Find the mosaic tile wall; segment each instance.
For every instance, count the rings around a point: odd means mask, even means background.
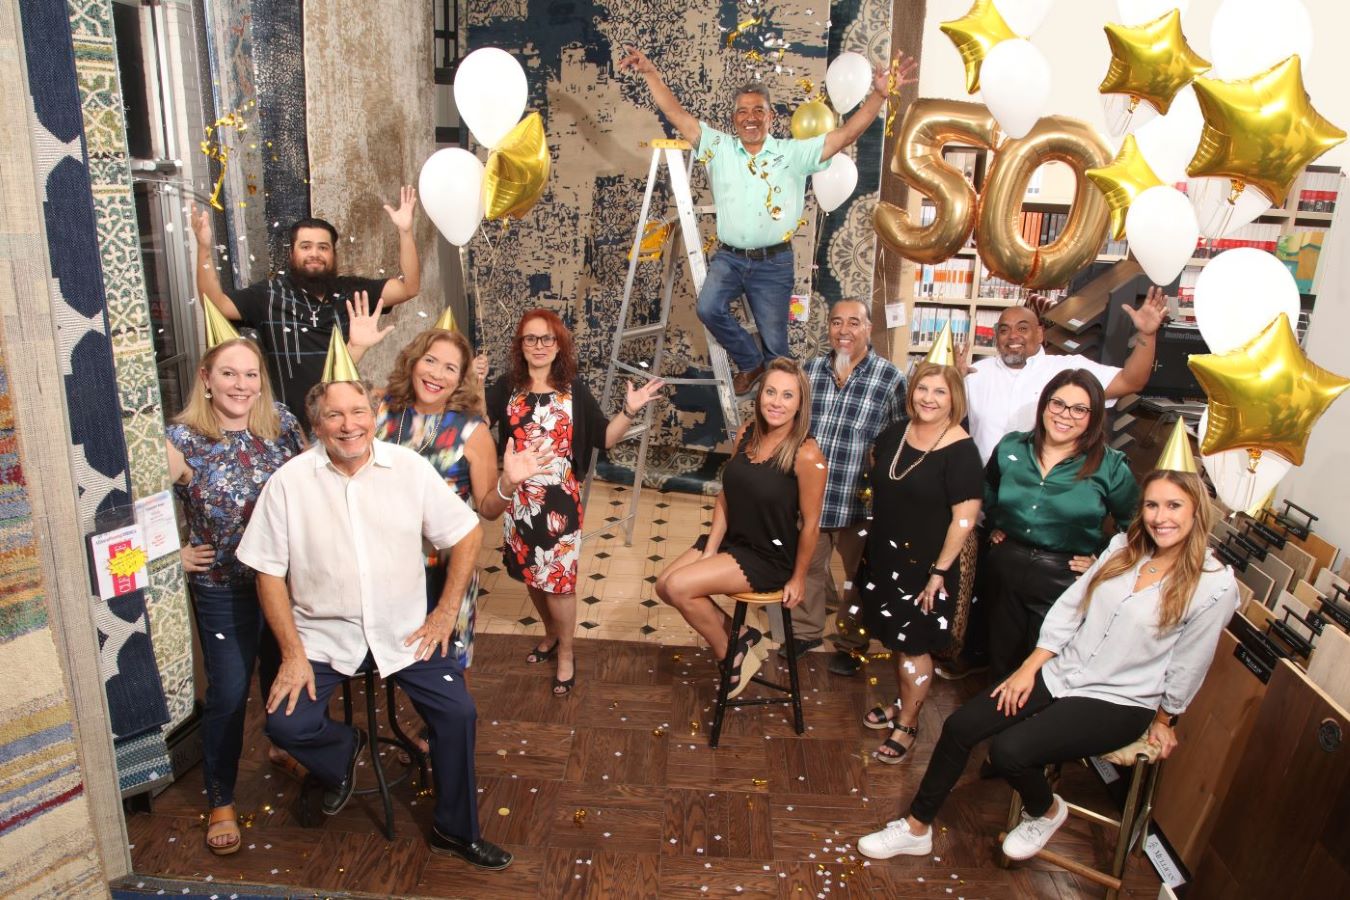
[[[777,134],[786,135],[792,109],[806,98],[800,78],[822,84],[827,60],[841,49],[856,49],[881,63],[890,45],[890,4],[881,0],[843,0],[832,5],[800,3],[765,6],[727,2],[692,6],[677,2],[577,2],[564,9],[547,2],[469,2],[469,50],[492,45],[512,52],[525,68],[530,88],[529,107],[544,116],[554,173],[542,199],[525,219],[506,228],[486,222],[471,245],[470,295],[476,302],[478,340],[501,360],[513,326],[522,311],[537,304],[555,309],[574,330],[583,371],[598,396],[621,303],[627,251],[635,229],[650,157],[638,142],[675,133],[656,110],[643,80],[614,69],[626,43],[645,50],[689,112],[725,129],[735,87],[758,74],[773,93]],[[797,293],[811,293],[810,320],[790,328],[791,347],[799,358],[817,354],[823,347],[827,303],[842,296],[870,295],[874,249],[870,220],[874,200],[856,199],[817,222],[808,193],[807,222],[793,237],[797,268]],[[681,386],[661,409],[649,471],[652,483],[697,490],[707,487],[720,465],[721,419],[711,388]],[[708,374],[705,343],[686,275],[678,284],[666,346],[665,375]],[[853,151],[860,169],[858,195],[874,193],[879,182],[882,123],[876,123]],[[630,478],[638,444],[630,442],[611,450],[605,477]],[[659,266],[640,268],[634,296],[659,296]],[[728,44],[729,32],[754,15],[764,20]],[[701,169],[695,169],[696,202],[710,202]],[[781,59],[762,42],[765,37],[788,42]],[[632,360],[650,356],[651,346],[634,342]],[[639,304],[633,323],[654,319],[656,300],[645,317]],[[751,49],[770,60],[757,62]],[[704,240],[713,233],[709,217]]]

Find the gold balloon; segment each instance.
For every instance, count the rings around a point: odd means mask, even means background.
[[[1132,103],[1148,102],[1161,114],[1166,114],[1175,95],[1198,75],[1210,69],[1210,64],[1191,49],[1182,33],[1180,11],[1174,8],[1156,19],[1135,27],[1112,23],[1104,26],[1112,57],[1107,73],[1098,90],[1104,94],[1125,94],[1133,98]]]
[[[1000,137],[997,123],[984,105],[963,101],[918,99],[908,109],[894,144],[890,168],[904,183],[932,201],[936,207],[935,219],[927,225],[913,224],[906,209],[885,201],[879,202],[874,217],[874,227],[880,239],[908,259],[925,264],[940,262],[956,253],[970,236],[975,221],[976,195],[972,185],[962,172],[942,158],[942,147],[949,143],[971,144],[989,148],[997,148]]]
[[[1094,260],[1105,239],[1110,214],[1102,193],[1088,188],[1084,171],[1104,166],[1112,156],[1104,138],[1086,122],[1062,116],[1042,117],[1025,137],[1005,142],[996,154],[980,199],[977,247],[985,266],[998,277],[1033,289],[1064,286],[1072,275]],[[1028,184],[1036,169],[1050,161],[1063,162],[1075,170],[1076,182],[1075,200],[1065,224],[1054,241],[1042,247],[1032,247],[1021,235],[1021,206]]]
[[[794,112],[791,119],[790,131],[793,137],[799,140],[804,140],[828,133],[837,126],[837,117],[833,110],[819,98],[802,103]]]
[[[1325,119],[1312,106],[1303,84],[1300,59],[1296,54],[1253,77],[1232,81],[1196,78],[1195,90],[1205,122],[1197,150],[1186,170],[1191,177],[1228,177],[1237,193],[1248,185],[1261,189],[1276,207],[1282,206],[1293,181],[1310,162],[1346,139],[1346,133]]]
[[[1200,450],[1204,456],[1238,448],[1274,451],[1296,465],[1302,465],[1310,431],[1327,408],[1350,384],[1350,380],[1328,371],[1309,361],[1299,346],[1287,315],[1283,313],[1247,344],[1223,354],[1191,355],[1188,364],[1209,398],[1207,430]]]
[[[485,213],[488,220],[496,220],[509,215],[519,219],[535,204],[541,195],[550,171],[550,158],[541,116],[536,112],[532,112],[524,118],[508,133],[491,153],[485,168],[483,185]]]
[[[237,339],[241,336],[213,301],[203,295],[203,302],[202,307],[205,313],[206,337],[206,347],[210,349],[229,340]]]
[[[993,0],[977,0],[963,18],[941,23],[940,28],[955,45],[961,56],[965,68],[967,93],[974,94],[980,87],[979,77],[983,60],[991,48],[1001,41],[1018,38],[998,12]]]
[[[1165,183],[1156,175],[1138,148],[1134,135],[1128,135],[1115,158],[1105,167],[1087,169],[1084,175],[1101,190],[1110,211],[1110,233],[1114,239],[1119,240],[1125,238],[1125,225],[1129,206],[1139,194],[1150,187],[1161,186]]]

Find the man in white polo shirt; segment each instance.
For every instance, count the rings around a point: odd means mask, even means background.
[[[353,793],[355,763],[368,739],[361,730],[332,720],[326,712],[331,694],[347,677],[374,665],[383,678],[395,677],[428,725],[436,801],[429,843],[432,851],[453,854],[481,868],[504,869],[512,856],[479,835],[474,764],[476,711],[450,643],[462,595],[476,563],[482,537],[477,518],[427,461],[413,450],[373,439],[374,417],[369,388],[360,381],[339,381],[313,386],[305,404],[319,442],[278,470],[266,483],[238,549],[238,559],[257,571],[259,602],[281,648],[282,663],[268,699],[266,733],[324,784],[323,812],[338,813]],[[426,612],[423,540],[440,549],[451,548],[446,584],[435,611]]]
[[[995,337],[997,354],[965,367],[970,433],[986,463],[999,441],[1009,432],[1030,430],[1034,424],[1035,409],[1044,386],[1059,372],[1071,368],[1088,369],[1102,383],[1108,402],[1145,388],[1152,371],[1156,349],[1156,336],[1166,313],[1166,297],[1161,287],[1150,287],[1145,301],[1138,310],[1127,304],[1121,306],[1136,328],[1132,351],[1123,367],[1104,365],[1080,355],[1050,356],[1043,351],[1044,331],[1036,311],[1027,306],[1007,308],[999,318]]]

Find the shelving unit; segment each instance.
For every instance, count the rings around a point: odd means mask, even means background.
[[[950,320],[957,341],[973,339],[972,355],[978,357],[994,354],[993,329],[1003,309],[1023,304],[1026,290],[989,277],[971,239],[955,256],[933,267],[904,261],[898,298],[904,305],[904,324],[890,332],[890,358],[905,369],[928,352],[944,321]],[[1255,221],[1257,226],[1279,225],[1278,229],[1263,228],[1267,244],[1303,232],[1328,231],[1335,216],[1335,204],[1343,174],[1334,166],[1310,166],[1291,190],[1285,208],[1271,209]],[[1034,178],[1022,205],[1023,214],[1067,215],[1072,206],[1075,180],[1067,166],[1056,164],[1039,170],[1046,177]],[[944,158],[965,172],[978,191],[982,188],[990,152],[982,148],[952,145],[944,149]],[[1197,254],[1183,272],[1172,315],[1183,320],[1189,308],[1187,290],[1209,258]],[[1107,240],[1094,262],[1112,264],[1130,258],[1123,241]],[[914,191],[908,208],[912,221],[929,222],[936,207]],[[1039,244],[1047,243],[1059,234],[1057,227],[1041,232]],[[1213,243],[1215,254],[1238,244],[1219,244],[1201,239],[1200,250]],[[1316,292],[1312,284],[1306,285],[1304,294]]]

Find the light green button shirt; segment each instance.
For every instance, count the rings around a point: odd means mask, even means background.
[[[825,135],[805,140],[767,138],[760,152],[752,157],[738,138],[700,122],[701,137],[696,156],[708,169],[716,210],[718,239],[734,248],[751,249],[767,247],[787,241],[796,229],[804,206],[804,193],[807,177],[826,168],[829,162],[821,160]]]

